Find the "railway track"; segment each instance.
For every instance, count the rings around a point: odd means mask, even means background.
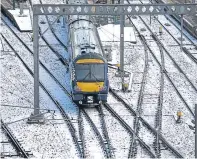
[[[68,51],[67,46],[59,39],[54,30],[51,24],[48,16],[46,14],[45,18],[46,17],[47,22],[49,26],[49,28],[54,36],[55,36],[56,39],[60,44],[62,46],[67,50],[65,51]],[[43,0],[40,0],[40,4],[43,4],[42,1]],[[29,0],[31,5],[32,7],[32,3],[31,0]]]
[[[157,132],[155,142],[155,149],[157,158],[161,158],[161,152],[159,140],[159,134],[161,134],[162,130],[162,113],[163,103],[163,99],[164,83],[164,73],[163,73],[165,69],[165,61],[163,51],[161,47],[159,45],[161,57],[161,66],[160,70],[161,74],[160,81],[160,89],[158,102],[158,106],[156,114],[155,122],[155,126],[157,130]],[[144,44],[145,46],[145,43]]]
[[[65,111],[62,106],[52,95],[45,87],[43,83],[40,82],[40,85],[41,87],[46,93],[58,108],[59,109],[61,114],[62,114],[63,119],[65,120],[70,132],[73,139],[73,141],[75,145],[80,157],[82,158],[83,154],[83,149],[82,151],[81,146],[79,142],[78,143],[78,138],[76,134],[76,131],[68,115]],[[24,61],[22,58],[12,46],[4,36],[4,35],[1,34],[3,38],[8,45],[15,54],[19,59],[30,74],[33,78],[33,73],[26,63]]]
[[[155,135],[155,141],[154,143],[155,153],[157,157],[157,158],[161,157],[160,143],[161,137],[160,139],[161,133],[162,115],[162,106],[163,98],[164,80],[164,74],[166,74],[167,73],[165,69],[164,61],[163,48],[160,43],[156,41],[160,51],[161,57],[161,64],[158,59],[157,62],[158,64],[159,62],[161,74],[160,83],[160,90],[159,94],[158,105],[155,118],[155,128],[156,126]],[[135,23],[132,23],[138,34],[140,38],[140,39],[144,45],[148,49],[151,54],[153,54],[153,52],[148,45],[145,38],[140,33],[140,32],[134,24]],[[171,153],[172,152],[178,157],[182,156],[175,150],[175,151],[171,149],[174,149],[170,144]],[[182,101],[185,101],[180,94],[177,89],[176,90],[176,91],[182,99]],[[186,102],[185,103],[185,105],[188,106],[188,109],[191,110]],[[173,81],[168,77],[166,78],[168,78],[171,83]],[[162,141],[163,145],[165,145],[164,141],[163,143]],[[130,16],[129,19],[131,22]],[[176,88],[175,85],[173,85],[175,88]],[[191,113],[193,112],[191,111],[190,111]]]
[[[174,40],[181,48],[181,44],[178,39],[174,38],[176,37],[172,35],[172,34],[162,22],[155,16],[154,16],[157,21],[165,30]],[[182,49],[185,54],[196,64],[197,64],[197,59],[190,53],[186,47],[182,47],[184,48]],[[193,41],[183,32],[183,34],[191,44],[197,48],[197,44],[193,43],[195,42]],[[164,15],[166,18],[167,19],[171,22],[169,23],[172,23],[177,29],[178,30],[181,32],[181,30],[170,18],[166,15]],[[142,3],[143,3],[141,0],[139,1]],[[149,1],[152,3],[154,2]]]
[[[112,146],[109,136],[107,129],[105,120],[104,116],[103,109],[100,104],[97,108],[99,113],[101,124],[102,129],[103,133],[104,139],[106,143],[105,143],[108,154],[109,159],[110,158],[114,158],[115,157]]]
[[[64,58],[64,56],[57,51],[56,50],[54,47],[52,47],[47,39],[43,34],[40,29],[39,32],[40,36],[47,45],[59,59],[63,65],[65,65],[67,68],[68,70],[69,65],[68,60]],[[66,52],[68,50],[66,45],[60,40],[54,31],[54,29],[53,29],[51,24],[50,23],[48,16],[46,15],[45,17],[49,27],[49,29],[57,41],[59,42],[60,46],[62,46],[65,50],[66,48]],[[32,10],[33,7],[32,0],[29,0],[29,2]],[[39,0],[40,2],[41,5],[43,3],[41,2],[43,1]]]
[[[83,120],[82,116],[81,109],[79,109],[78,114],[78,123],[79,137],[79,141],[77,141],[81,144],[80,145],[82,152],[82,156],[80,157],[85,158],[86,158],[86,153],[87,155],[86,148],[85,140],[84,131]]]
[[[9,140],[12,144],[16,150],[17,151],[17,155],[22,157],[25,158],[29,158],[30,154],[29,156],[29,152],[25,151],[21,144],[19,142],[16,138],[12,133],[8,127],[3,121],[1,118],[1,127],[9,139]],[[7,156],[1,156],[4,157],[9,157]],[[13,156],[8,156],[11,157]]]
[[[79,122],[79,134],[80,140],[78,140],[77,135],[73,135],[71,136],[75,136],[74,142],[77,143],[77,146],[79,153],[80,151],[80,155],[83,159],[85,156],[85,150],[84,145],[85,147],[84,137],[81,132],[83,132],[81,124],[81,122]],[[65,112],[63,108],[60,104],[47,90],[41,82],[40,83],[42,87],[45,92],[47,91],[48,92],[47,94],[51,97],[49,98],[53,98],[52,101],[56,104],[60,111],[62,115],[66,121],[70,119],[69,118],[67,114]],[[71,99],[71,94],[66,89],[50,71],[46,68],[44,64],[40,61],[41,66],[43,66],[45,70],[46,69],[48,74],[53,78],[64,91],[67,96]],[[110,153],[109,147],[110,147],[108,143],[106,145],[105,141],[103,144],[103,148],[105,144],[105,148],[104,152],[106,153],[106,157],[111,158],[108,156],[112,155]],[[17,54],[21,61],[23,61],[23,63],[28,71],[33,77],[33,72],[31,70],[26,64],[20,56],[20,55]],[[69,127],[70,125],[70,130],[72,133],[76,133],[76,130],[70,121]],[[25,48],[28,49],[29,52],[31,52],[31,51],[25,43],[18,37],[17,37],[24,46],[25,44]],[[4,36],[2,34],[3,39],[8,43],[8,42]],[[101,140],[103,138],[100,138],[100,143],[104,142]],[[16,32],[13,32],[15,36],[18,36],[14,33]],[[96,125],[95,127],[94,125],[95,129],[93,130],[96,130]],[[11,43],[10,46],[11,48]],[[14,49],[13,47],[12,49]],[[33,55],[33,52],[32,53]],[[98,133],[97,134],[98,136]]]
[[[143,20],[139,15],[140,20],[141,18],[143,23],[146,27],[147,27],[149,31],[150,31],[153,38],[153,39],[157,45],[159,45],[169,57],[172,61],[175,66],[178,70],[186,79],[191,86],[196,92],[197,89],[196,88],[187,76],[183,71],[172,57],[165,47],[157,37],[152,31],[149,27]],[[163,71],[169,82],[171,83],[175,90],[177,94],[185,105],[188,110],[193,117],[194,118],[195,116],[193,111],[188,104],[182,95],[179,91],[166,70],[166,69]],[[149,44],[146,39],[145,40],[146,40],[145,43],[148,49],[158,64],[161,70],[161,64],[155,55],[153,50],[150,48]],[[143,36],[141,36],[140,32],[134,24],[131,19],[132,18],[129,18],[135,29],[140,36],[141,37]],[[142,38],[141,38],[142,42],[143,40]]]
[[[186,26],[184,26],[186,29],[188,33],[189,31],[189,33],[195,40],[196,37],[195,32],[194,34],[192,30],[190,27],[189,28],[187,24]],[[171,15],[170,18],[171,16],[174,20],[175,18],[175,22],[176,20],[179,24],[180,25],[181,25],[180,18],[177,17],[179,16],[175,16]],[[173,21],[168,18],[170,16],[166,16],[165,14],[166,19],[167,17],[170,22],[171,20],[171,24],[172,22],[176,28],[177,27],[178,30],[181,30]],[[153,0],[157,3],[165,3],[160,0]],[[188,38],[186,39],[191,40],[186,33],[183,32],[183,34]],[[197,44],[194,44],[196,47],[197,50]],[[172,2],[171,0],[170,4]],[[182,3],[184,2],[179,2]]]
[[[87,112],[89,110],[85,110],[85,108],[78,108],[80,109],[79,112],[83,114],[85,118],[88,122],[90,126],[94,132],[95,136],[96,134],[96,138],[97,138],[102,150],[104,154],[104,157],[108,158],[112,158],[111,150],[111,146],[108,144],[109,140],[108,142],[104,139],[103,138],[96,125],[93,121],[95,119],[93,119],[89,116]],[[107,131],[106,128],[105,131]]]
[[[132,138],[136,138],[136,140],[138,140],[140,145],[143,147],[150,156],[151,158],[155,158],[156,157],[152,151],[151,151],[149,146],[137,135],[135,133],[133,129],[119,116],[118,113],[115,112],[111,106],[107,103],[103,104],[103,106],[116,118],[123,127],[127,130],[131,137]]]
[[[146,82],[146,78],[148,70],[148,54],[146,46],[145,49],[145,61],[144,59],[145,63],[144,66],[143,75],[141,83],[141,86],[138,99],[137,106],[137,116],[135,116],[134,125],[134,136],[133,136],[131,144],[128,158],[132,158],[136,156],[134,155],[137,154],[136,140],[135,135],[138,135],[139,133],[139,128],[140,130],[139,123],[139,116],[141,116],[142,112],[142,108],[144,93],[145,86]]]
[[[160,46],[168,56],[170,58],[174,65],[181,74],[184,75],[185,79],[189,82],[193,89],[197,92],[197,89],[195,85],[194,87],[194,85],[191,81],[186,74],[177,63],[175,59],[174,59],[166,48],[161,41],[157,36],[151,29],[147,24],[142,18],[143,17],[139,16],[140,19],[150,32],[152,36],[156,43],[158,43]]]
[[[162,141],[162,143],[166,148],[167,149],[171,152],[177,157],[179,158],[183,158],[183,156],[169,143],[167,141],[162,135],[163,134],[158,133],[158,130],[154,128],[141,116],[138,117],[143,126],[144,126],[149,130],[151,134],[153,134],[156,139],[156,135],[161,143]],[[119,101],[120,101],[129,112],[130,114],[134,116],[138,116],[138,114],[130,105],[125,102],[125,100],[120,97],[115,91],[110,88],[110,93]],[[112,116],[117,116],[116,118],[122,123],[127,123],[124,121],[123,120],[117,113],[115,115],[113,114],[114,110],[108,105],[110,104],[105,105],[104,103],[104,107],[105,107],[114,115]],[[148,151],[151,156],[151,157],[155,157],[156,159],[156,155],[152,152],[150,152],[150,148],[146,146],[145,147],[147,151]],[[126,129],[131,129],[128,131],[133,132],[130,130],[132,129],[128,127],[128,124],[127,124],[122,126]],[[118,119],[119,118],[121,119]]]
[[[83,158],[85,157],[85,150],[84,145],[85,147],[84,138],[84,137],[81,132],[83,132],[82,129],[81,122],[79,122],[79,132],[80,140],[78,140],[77,135],[71,135],[75,137],[74,142],[77,143],[77,147],[79,152],[80,152],[80,156]],[[56,104],[65,120],[68,121],[69,119],[68,115],[65,112],[63,108],[57,100],[50,94],[41,82],[40,83],[40,84],[44,91],[47,92],[47,93],[55,104]],[[106,157],[110,158],[110,152],[109,151],[110,147],[107,142],[107,144],[101,140],[103,138],[100,138],[101,143],[103,142],[103,145],[105,145],[105,149]],[[33,76],[33,72],[31,70],[26,64],[23,60],[21,56],[16,53],[16,49],[15,51],[16,55],[17,55],[26,67],[26,68],[31,75]],[[64,89],[66,95],[68,95],[71,100],[71,95],[57,79],[51,74],[52,75],[51,77],[55,78],[54,80]],[[73,133],[71,134],[76,133],[76,129],[74,127],[71,122],[69,123],[70,131]],[[8,43],[9,43],[3,35],[2,34],[3,39]],[[23,41],[19,40],[25,45],[26,45]],[[42,66],[44,66],[45,69],[47,69],[44,65],[43,63]],[[10,46],[11,48],[11,44],[7,44]],[[50,74],[50,72],[48,71],[46,72]],[[96,125],[95,127],[94,125],[95,129],[93,130],[96,130]],[[28,48],[28,46],[25,47]],[[13,46],[12,49],[14,49]],[[29,51],[31,50],[29,49],[28,49]],[[96,133],[97,135],[99,134],[97,133]],[[41,65],[41,60],[40,63]]]
[[[165,25],[163,24],[162,23],[156,16],[154,16],[156,20],[165,30],[173,39],[181,48],[181,44],[178,39],[175,38],[175,36],[173,36],[171,32],[167,29]],[[190,53],[186,47],[183,47],[182,51],[196,64],[197,64],[197,59]],[[193,43],[195,42],[193,41],[183,32],[183,34],[191,44],[192,45],[196,47],[197,47],[197,44]],[[174,23],[172,20],[169,19],[167,15],[163,15],[167,18],[165,19],[168,19],[181,33],[181,29],[175,24]],[[144,20],[140,17],[140,20],[141,18],[144,24],[145,24],[149,31],[151,31],[153,33],[149,26],[146,24]],[[169,55],[169,53],[165,48],[165,52]],[[139,1],[143,4],[142,0]],[[175,63],[176,63],[174,59],[173,61]],[[151,0],[150,3],[153,3]],[[162,42],[160,41],[159,41],[160,43]],[[194,88],[195,90],[197,89],[195,88]],[[181,69],[180,71],[182,71]],[[170,57],[171,59],[171,56]]]
[[[18,153],[14,146],[10,141],[10,140],[2,128],[0,129],[1,139],[0,141],[1,145],[1,151],[0,156],[1,158],[10,157],[19,157]]]
[[[40,59],[39,62],[39,63],[43,68],[53,79],[57,84],[58,82],[58,84],[64,91],[69,97],[70,95],[70,94],[62,83],[59,82],[59,81],[51,72],[44,64],[43,61],[42,63]],[[25,42],[20,39],[20,38],[12,29],[4,20],[3,18],[2,21],[6,26],[14,35],[23,45],[32,56],[33,56],[33,51],[27,46]],[[4,37],[3,35],[4,39],[6,39],[5,36]],[[7,42],[9,41],[7,40],[6,40]]]
[[[84,116],[86,121],[88,121],[88,122],[94,133],[104,154],[104,157],[108,158],[112,158],[115,156],[113,151],[110,139],[108,135],[108,133],[104,117],[103,111],[101,106],[97,106],[96,108],[89,108],[87,109],[80,106],[78,106],[79,108],[79,114],[78,118],[79,124],[79,131],[80,141],[83,146],[84,152],[84,158],[86,158],[88,153],[89,152],[85,149],[89,149],[88,148],[85,143],[90,141],[85,141],[84,130],[84,120],[82,116]],[[94,110],[96,111],[94,112],[98,112],[99,120],[100,120],[101,126],[102,131],[99,131],[98,127],[101,127],[96,124],[95,123],[96,117],[90,117],[89,112],[88,114],[89,109]],[[91,114],[92,116],[92,111]]]

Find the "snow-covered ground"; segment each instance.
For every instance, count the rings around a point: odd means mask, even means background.
[[[40,102],[41,112],[45,113],[45,124],[26,124],[27,119],[33,111],[33,78],[21,62],[1,36],[1,53],[0,62],[1,72],[0,81],[1,90],[0,94],[1,98],[1,116],[4,121],[12,131],[16,138],[20,140],[22,145],[26,150],[30,150],[35,158],[80,158],[68,127],[55,103],[40,86]],[[164,88],[164,96],[162,114],[162,134],[171,145],[181,154],[186,158],[194,158],[194,135],[193,131],[189,129],[188,125],[192,125],[191,121],[193,117],[177,94],[169,81],[165,77]],[[78,138],[78,109],[66,93],[65,89],[70,93],[70,76],[66,66],[61,63],[58,57],[47,45],[41,38],[40,41],[40,60],[43,64],[59,82],[64,88],[60,86],[50,74],[40,64],[40,82],[45,86],[52,96],[64,109],[70,118],[75,128]],[[130,38],[131,33],[127,34],[128,38],[125,43],[125,70],[133,74],[132,79],[131,92],[121,92],[121,78],[115,76],[116,70],[109,69],[110,86],[136,111],[145,63],[144,62],[145,58],[144,47],[135,31],[135,39]],[[155,127],[155,117],[158,104],[158,100],[160,85],[160,79],[161,73],[158,65],[150,53],[148,51],[148,72],[147,72],[142,109],[142,117],[153,127]],[[111,114],[107,109],[103,108],[107,129],[116,158],[128,158],[129,150],[132,138],[130,135]],[[158,37],[168,50],[179,66],[186,74],[196,88],[197,86],[197,65],[187,56],[183,52],[171,36],[163,28],[163,34]],[[197,103],[197,93],[181,73],[177,69],[168,55],[164,53],[165,57],[165,66],[168,73],[175,85],[194,112],[194,104]],[[44,35],[51,47],[64,58],[69,61],[70,54],[65,47],[68,41],[67,36],[67,26],[63,27],[62,16],[59,23],[55,22],[52,26],[53,31],[65,46],[61,45],[50,29]],[[104,154],[92,129],[83,114],[83,120],[84,132],[87,158],[103,158]],[[31,70],[33,70],[33,56],[6,26],[3,21],[1,23],[1,32],[9,41]],[[109,33],[110,37],[106,33],[101,35],[104,39],[102,45],[112,45],[112,64],[119,64],[119,44],[117,34],[120,28],[116,26],[110,26],[114,29],[112,33]],[[109,93],[108,98],[108,103],[133,130],[135,117],[116,99]],[[161,61],[159,49],[154,41],[151,37],[149,31],[139,18],[135,17],[132,21],[146,38],[153,51],[157,58]],[[153,144],[155,139],[148,129],[140,123],[139,137],[154,151]],[[3,18],[26,45],[33,51],[31,34],[19,32],[2,14]],[[180,38],[180,31],[163,16],[158,16],[161,23],[171,25],[166,26],[177,40]],[[103,136],[98,112],[93,109],[86,110],[89,115],[98,128],[99,132]],[[40,16],[39,23],[42,32],[49,27],[48,22],[45,16]],[[149,157],[145,150],[137,143],[137,158]],[[161,154],[161,158],[175,158],[174,154],[162,147]],[[185,36],[183,44],[193,53],[197,52]],[[177,111],[183,111],[182,124],[176,124],[176,115]],[[151,27],[158,34],[160,25],[157,20],[152,20]],[[64,3],[56,0],[51,1],[43,0],[42,3]],[[52,22],[57,18],[54,16],[48,16],[49,22]],[[148,25],[150,24],[148,16],[142,16]],[[0,150],[9,151],[13,149],[5,146]],[[136,45],[129,42],[133,40],[137,40]],[[125,77],[125,83],[129,82],[129,77]],[[38,0],[34,0],[33,4],[41,2]],[[51,110],[55,110],[55,114],[53,111],[48,112],[43,109]],[[105,32],[107,27],[110,30],[108,26],[104,26]],[[197,39],[192,40],[197,44]],[[117,37],[114,41],[113,37]],[[107,41],[107,38],[112,39]],[[3,136],[2,131],[0,136]]]

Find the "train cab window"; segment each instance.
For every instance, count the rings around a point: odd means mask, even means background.
[[[100,82],[105,80],[105,71],[104,64],[99,64],[93,63],[95,64],[76,64],[75,66],[75,70],[76,80],[79,81],[96,81]]]

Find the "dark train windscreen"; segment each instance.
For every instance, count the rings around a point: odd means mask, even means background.
[[[75,70],[76,80],[79,81],[97,81],[99,82],[104,81],[105,78],[104,73],[105,73],[104,64],[76,64],[75,66]]]

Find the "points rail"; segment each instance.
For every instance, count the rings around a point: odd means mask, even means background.
[[[139,136],[135,134],[135,133],[132,129],[119,115],[112,109],[108,103],[103,104],[103,106],[118,120],[121,124],[129,133],[134,139],[135,137],[137,141],[138,140],[141,146],[144,147],[151,157],[152,158],[156,158],[156,157],[150,149],[151,148],[147,145],[146,144]]]
[[[137,114],[135,110],[128,104],[114,91],[110,88],[110,90],[109,90],[115,98],[116,98],[127,108],[129,112],[135,116],[137,116]],[[183,158],[183,156],[176,150],[174,150],[176,149],[172,147],[161,134],[158,134],[159,140],[161,140],[164,145],[173,153],[179,158]],[[139,119],[145,127],[149,129],[153,134],[157,135],[157,130],[150,125],[141,115],[139,118]]]
[[[14,146],[19,154],[20,155],[25,158],[28,158],[29,156],[29,154],[25,151],[21,145],[11,132],[7,126],[3,121],[2,119],[1,121],[1,125],[2,129],[3,129],[10,140],[11,142]]]
[[[183,97],[178,90],[173,82],[165,69],[164,68],[163,72],[169,81],[171,83],[177,94],[185,105],[186,105],[187,108],[193,117],[194,119],[195,117],[194,113]],[[147,25],[148,24],[145,24],[150,31],[151,31],[152,35],[155,39],[154,39],[158,45],[158,42],[164,50],[169,56],[170,57],[171,57],[169,53],[165,51],[167,51],[166,49],[161,42],[156,40],[157,39],[159,40],[154,34],[151,30]],[[146,40],[144,41],[151,54],[158,64],[161,69],[161,65],[159,61],[154,54],[153,51],[148,44]],[[174,63],[176,67],[184,76],[194,89],[197,90],[190,80],[188,78],[186,75],[176,63]],[[142,36],[143,37],[140,33],[140,32],[137,28],[133,23],[130,17],[129,18],[130,22],[132,23],[135,29],[138,33],[141,40],[142,42],[143,40]],[[143,23],[145,23],[144,20]],[[171,59],[172,61],[174,60],[172,59]]]
[[[65,120],[70,132],[77,149],[81,158],[82,158],[83,154],[83,153],[80,146],[78,142],[78,137],[76,135],[76,131],[73,125],[70,120],[69,116],[66,113],[63,108],[60,104],[51,94],[44,86],[43,83],[40,82],[40,84],[42,88],[51,99],[54,103],[59,109],[62,115]],[[33,72],[31,70],[20,56],[17,52],[11,45],[8,41],[4,36],[4,35],[1,34],[3,38],[6,42],[8,45],[13,51],[20,60],[25,67],[31,75],[32,76],[33,76]]]
[[[95,124],[94,124],[92,120],[87,113],[84,108],[79,108],[81,112],[83,112],[84,115],[87,120],[94,131],[94,132],[98,139],[99,140],[99,144],[100,144],[106,158],[112,158],[111,151],[109,148],[111,148],[107,145],[109,144],[106,144],[101,135]]]

